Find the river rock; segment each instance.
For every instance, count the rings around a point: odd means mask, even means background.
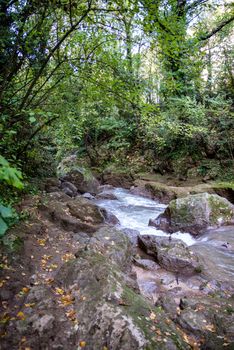
[[[112,228],[106,228],[98,231],[93,237],[87,250],[83,252],[79,259],[69,262],[62,267],[56,277],[58,283],[64,285],[69,290],[70,286],[79,286],[79,293],[74,295],[74,308],[79,320],[78,334],[80,340],[85,340],[87,349],[89,350],[105,348],[115,350],[134,350],[153,349],[157,350],[170,349],[177,349],[176,344],[179,341],[184,350],[189,346],[184,342],[175,327],[166,323],[166,316],[164,312],[155,310],[155,314],[158,319],[157,325],[158,329],[164,329],[175,334],[175,341],[169,337],[166,342],[158,342],[154,336],[154,332],[151,328],[152,321],[148,316],[154,311],[154,307],[147,301],[136,291],[129,286],[124,272],[127,266],[130,266],[129,253],[130,246],[128,239],[122,232]],[[81,301],[80,295],[85,296]],[[116,248],[120,255],[116,254]]]
[[[222,299],[217,295],[215,296],[204,296],[200,297],[198,296],[186,298],[185,303],[182,299],[180,303],[183,306],[177,316],[177,322],[183,329],[195,335],[203,338],[206,345],[206,349],[221,349],[225,348],[232,349],[234,345],[234,317],[233,308],[234,304],[232,298]],[[227,340],[224,342],[224,337]]]
[[[96,195],[96,199],[103,199],[112,200],[116,200],[118,199],[116,195],[113,193],[106,191],[102,191],[104,192],[99,193]]]
[[[77,188],[73,183],[66,181],[61,181],[61,188],[65,194],[69,195],[71,197],[75,197],[78,193]]]
[[[197,256],[187,247],[185,243],[177,239],[173,239],[169,240],[168,238],[151,235],[139,235],[138,238],[139,247],[149,255],[154,257],[156,261],[162,267],[169,271],[175,272],[180,274],[189,275],[193,274],[197,272],[201,272],[201,264]]]
[[[138,246],[138,237],[140,233],[139,231],[133,229],[127,228],[122,229],[122,231],[127,235],[131,242],[134,246]]]
[[[44,215],[52,221],[57,223],[61,227],[66,230],[76,232],[82,231],[90,233],[94,232],[103,224],[105,220],[100,208],[96,205],[92,203],[88,200],[82,197],[77,197],[74,199],[64,195],[63,200],[57,199],[53,193],[53,196],[46,196],[40,200],[39,211]]]
[[[146,259],[134,259],[134,264],[139,267],[146,270],[153,271],[154,271],[160,268],[160,267],[157,263],[152,260]]]
[[[107,227],[101,229],[94,234],[87,247],[78,254],[76,258],[65,263],[56,274],[54,280],[55,288],[45,284],[32,287],[21,306],[21,312],[25,319],[13,320],[7,327],[8,332],[1,342],[1,348],[16,350],[24,336],[26,339],[28,348],[35,349],[59,349],[74,350],[83,347],[88,350],[100,349],[123,350],[161,350],[182,349],[189,350],[190,346],[184,340],[181,334],[173,323],[168,323],[168,317],[164,311],[157,308],[141,296],[137,287],[133,287],[134,283],[130,283],[131,278],[126,271],[131,267],[131,244],[124,233],[113,228]],[[164,338],[158,339],[155,335],[156,329]],[[28,307],[27,303],[33,303],[32,307]],[[68,306],[64,303],[69,301]]]
[[[202,233],[205,229],[234,223],[234,206],[226,199],[215,194],[201,193],[202,194],[191,195],[171,201],[164,213],[160,214],[158,218],[152,221],[151,220],[151,225],[169,232],[184,231],[196,235]]]
[[[98,187],[98,193],[101,193],[106,191],[110,191],[114,189],[115,188],[111,185],[107,185],[109,184],[105,185],[102,185]]]
[[[101,208],[101,212],[103,215],[105,219],[105,223],[112,225],[119,225],[120,223],[119,219],[112,213],[104,208]]]
[[[98,181],[92,174],[89,170],[81,167],[77,167],[77,168],[69,170],[66,174],[61,177],[61,180],[70,182],[74,184],[79,192],[83,194],[84,193],[88,192],[93,195],[96,195],[98,192],[99,183]]]
[[[88,199],[89,200],[93,200],[96,198],[94,196],[87,192],[87,193],[82,194],[82,197]]]

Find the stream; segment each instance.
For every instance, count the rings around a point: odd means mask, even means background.
[[[196,239],[188,233],[177,232],[172,235],[173,238],[181,239],[184,242],[195,252],[199,255],[205,264],[206,271],[211,278],[226,281],[234,281],[234,226],[228,226],[207,232],[203,235]],[[120,188],[116,188],[108,192],[113,193],[117,198],[117,200],[102,199],[94,201],[100,206],[114,214],[120,220],[120,228],[125,228],[137,230],[141,234],[145,234],[161,236],[168,236],[168,234],[153,227],[148,226],[149,219],[154,219],[160,215],[165,210],[166,206],[154,200],[133,194],[128,190]]]

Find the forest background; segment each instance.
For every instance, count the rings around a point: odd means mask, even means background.
[[[0,0],[0,170],[1,192],[0,220],[1,232],[5,231],[12,213],[7,205],[16,199],[20,190],[28,191],[31,179],[52,176],[56,173],[56,167],[63,158],[72,154],[77,156],[81,164],[85,163],[99,171],[109,168],[126,170],[130,172],[149,172],[170,173],[179,178],[202,176],[212,180],[233,181],[234,173],[234,121],[233,116],[234,76],[233,67],[234,57],[233,38],[234,4],[226,0],[144,0],[90,1],[60,0]]]

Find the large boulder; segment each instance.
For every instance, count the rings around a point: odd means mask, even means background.
[[[213,228],[234,223],[234,206],[226,199],[215,194],[201,193],[202,194],[191,195],[171,201],[167,209],[154,220],[151,220],[150,224],[156,227],[171,233],[179,231],[188,232],[195,235],[202,233],[206,228]]]
[[[138,242],[141,249],[154,258],[159,265],[169,271],[184,275],[191,275],[197,272],[201,272],[201,264],[197,256],[187,247],[185,243],[180,240],[176,239],[169,239],[164,237],[160,237],[151,235],[138,235]]]
[[[126,272],[130,265],[131,245],[125,234],[113,228],[104,228],[94,234],[86,249],[81,250],[76,254],[77,258],[71,260],[63,265],[58,272],[53,281],[55,288],[45,284],[32,287],[22,304],[20,317],[11,321],[7,329],[6,336],[1,344],[4,350],[9,349],[16,350],[23,340],[27,347],[33,349],[59,349],[74,350],[82,348],[89,350],[99,349],[124,350],[162,350],[191,349],[188,343],[183,339],[183,335],[169,319],[164,311],[156,307],[141,296],[135,282]]]
[[[93,195],[97,194],[98,192],[99,183],[98,181],[92,174],[88,169],[82,168],[78,168],[77,166],[77,168],[69,170],[66,174],[61,177],[61,180],[70,182],[75,185],[78,191],[83,194],[87,192]]]

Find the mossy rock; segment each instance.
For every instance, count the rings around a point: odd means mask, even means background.
[[[119,349],[124,350],[149,350],[190,349],[189,345],[185,342],[181,334],[177,329],[175,324],[169,320],[163,309],[155,307],[141,295],[134,281],[126,274],[126,270],[130,263],[131,252],[129,250],[130,243],[124,233],[112,228],[104,228],[95,233],[86,250],[80,251],[77,255],[77,259],[69,262],[63,266],[56,277],[56,281],[66,288],[70,289],[70,286],[78,286],[79,290],[79,295],[75,296],[74,308],[79,316],[79,338],[85,340],[86,344],[85,348],[89,350],[106,348],[115,350]],[[84,300],[80,300],[80,295],[85,296]],[[123,258],[119,259],[120,253]]]
[[[165,228],[165,219],[167,222],[167,228],[168,232],[173,232],[180,231],[189,232],[195,235],[199,234],[208,228],[213,228],[234,223],[234,207],[228,200],[215,194],[201,193],[202,194],[191,195],[171,201],[165,212],[159,216],[157,220],[159,229],[163,224]]]

